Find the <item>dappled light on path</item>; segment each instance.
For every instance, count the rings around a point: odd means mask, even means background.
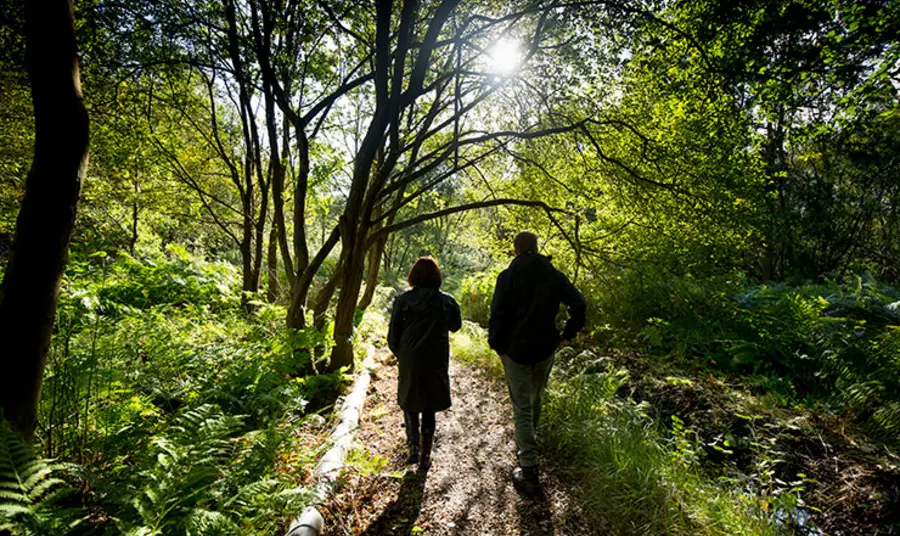
[[[365,460],[346,470],[343,484],[329,505],[328,535],[366,535],[407,534],[447,535],[464,534],[527,535],[594,535],[578,507],[577,490],[569,489],[566,482],[551,470],[544,475],[545,495],[535,499],[522,498],[512,487],[509,474],[515,463],[511,410],[503,384],[486,376],[480,371],[451,361],[453,408],[438,415],[433,465],[427,475],[419,475],[403,464],[406,453],[401,413],[396,404],[396,366],[389,354],[382,353],[360,424],[357,443],[361,451],[356,459]],[[371,460],[378,455],[385,457],[380,462]]]

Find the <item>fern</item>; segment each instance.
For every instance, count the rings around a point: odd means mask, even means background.
[[[218,406],[207,404],[182,412],[164,434],[155,437],[152,441],[155,466],[139,474],[142,484],[133,490],[130,500],[130,515],[119,519],[119,529],[129,536],[149,536],[175,534],[191,536],[214,536],[244,533],[251,527],[255,533],[275,532],[283,512],[299,512],[311,499],[309,488],[294,487],[274,479],[262,479],[247,483],[239,461],[246,457],[258,441],[254,432],[238,435],[243,426],[241,418],[225,414]]]
[[[195,508],[189,512],[185,519],[185,530],[184,532],[186,536],[194,536],[231,535],[239,532],[239,529],[232,520],[222,513],[202,508]]]
[[[183,412],[178,416],[166,435],[153,438],[156,466],[142,473],[144,484],[133,496],[131,505],[137,515],[137,525],[121,527],[129,534],[138,535],[184,533],[193,535],[226,533],[235,528],[226,517],[209,507],[217,502],[214,490],[235,450],[235,436],[241,427],[241,418],[224,414],[216,405],[203,405]]]
[[[301,512],[310,502],[313,498],[313,489],[303,486],[294,487],[274,479],[263,479],[255,481],[240,488],[236,494],[222,505],[223,510],[227,511],[244,523],[263,533],[269,533],[276,532],[280,521],[285,513],[294,512]]]
[[[36,458],[30,448],[10,427],[5,418],[0,415],[0,530],[19,535],[55,535],[71,533],[86,517],[81,510],[59,506],[62,498],[71,493],[71,488],[62,480],[54,475],[63,468],[50,461]]]

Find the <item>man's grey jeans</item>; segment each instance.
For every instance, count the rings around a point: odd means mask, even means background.
[[[536,429],[540,418],[542,395],[545,387],[553,364],[553,356],[536,364],[528,365],[518,364],[507,356],[501,356],[514,413],[515,437],[518,449],[518,459],[520,467],[538,466],[538,449],[536,437]]]

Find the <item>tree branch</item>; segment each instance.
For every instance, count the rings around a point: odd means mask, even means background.
[[[386,226],[371,234],[367,240],[367,247],[380,238],[385,238],[391,233],[424,222],[460,212],[503,205],[512,205],[539,208],[543,210],[549,215],[553,213],[569,213],[565,210],[551,206],[541,201],[535,201],[505,198],[470,203],[440,210],[430,213],[419,215],[409,219]]]

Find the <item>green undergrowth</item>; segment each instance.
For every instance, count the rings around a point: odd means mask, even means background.
[[[623,369],[611,369],[603,373],[582,374],[566,378],[557,374],[551,381],[544,410],[544,448],[549,459],[565,461],[565,469],[573,472],[582,484],[589,510],[599,516],[614,534],[778,534],[778,527],[773,516],[768,513],[794,507],[794,496],[771,494],[758,476],[711,477],[700,465],[703,450],[696,433],[674,416],[670,428],[653,418],[654,414],[649,404],[615,396],[628,381],[628,373]]]
[[[797,495],[777,490],[767,485],[766,479],[774,478],[769,471],[749,476],[711,476],[701,465],[702,451],[698,435],[677,418],[667,423],[659,422],[649,404],[637,402],[622,393],[629,380],[628,372],[602,360],[575,366],[565,362],[555,365],[545,399],[541,430],[543,457],[555,469],[574,476],[583,493],[586,513],[611,534],[667,535],[672,534],[777,534],[776,512],[783,514],[796,505]],[[487,347],[484,330],[472,323],[466,323],[463,329],[452,337],[453,355],[462,362],[483,368],[498,379],[503,376],[499,359]]]
[[[900,430],[900,291],[867,277],[852,277],[839,283],[750,285],[737,279],[701,280],[685,277],[662,283],[628,305],[629,309],[643,310],[644,321],[622,323],[612,343],[645,349],[650,353],[666,355],[681,366],[696,369],[710,368],[739,379],[759,393],[771,394],[783,405],[813,406],[825,403],[838,411],[848,411],[862,424],[868,423],[874,434],[890,437]],[[628,315],[614,308],[608,316],[613,323]],[[655,300],[652,307],[647,304],[648,295]]]
[[[773,396],[781,406],[828,407],[836,413],[847,413],[884,440],[892,440],[900,429],[900,291],[867,275],[847,277],[839,281],[755,284],[740,276],[699,278],[688,275],[664,278],[622,275],[611,285],[595,288],[585,283],[590,309],[590,339],[598,345],[655,356],[656,361],[674,363],[676,367],[701,376],[705,369],[751,387],[755,393]],[[475,274],[464,282],[460,298],[466,318],[486,326],[493,274]]]
[[[14,523],[16,534],[66,534],[58,522],[49,533],[38,524],[46,510],[71,513],[65,521],[84,520],[70,530],[74,534],[192,534],[271,534],[282,530],[286,515],[301,511],[311,495],[303,484],[305,473],[322,447],[321,440],[295,433],[310,415],[327,412],[347,384],[342,374],[316,374],[312,348],[328,347],[326,335],[312,330],[291,333],[283,328],[285,309],[240,293],[239,273],[231,264],[203,262],[176,246],[152,261],[99,255],[71,262],[63,286],[55,332],[45,374],[35,446],[37,457],[58,460],[44,476],[65,481],[72,491],[61,503],[54,494],[39,495],[34,504],[10,510],[9,471],[0,476],[0,510],[6,523]],[[1,447],[10,452],[20,452],[13,435],[5,434]]]
[[[473,274],[463,279],[458,298],[463,318],[477,323],[486,327],[490,316],[490,306],[495,284],[501,268],[497,265],[492,270]]]
[[[501,377],[503,373],[502,363],[488,344],[485,331],[472,321],[464,320],[462,327],[458,332],[451,335],[451,351],[455,359],[464,363],[476,365],[497,377]],[[485,358],[491,355],[495,358]]]

